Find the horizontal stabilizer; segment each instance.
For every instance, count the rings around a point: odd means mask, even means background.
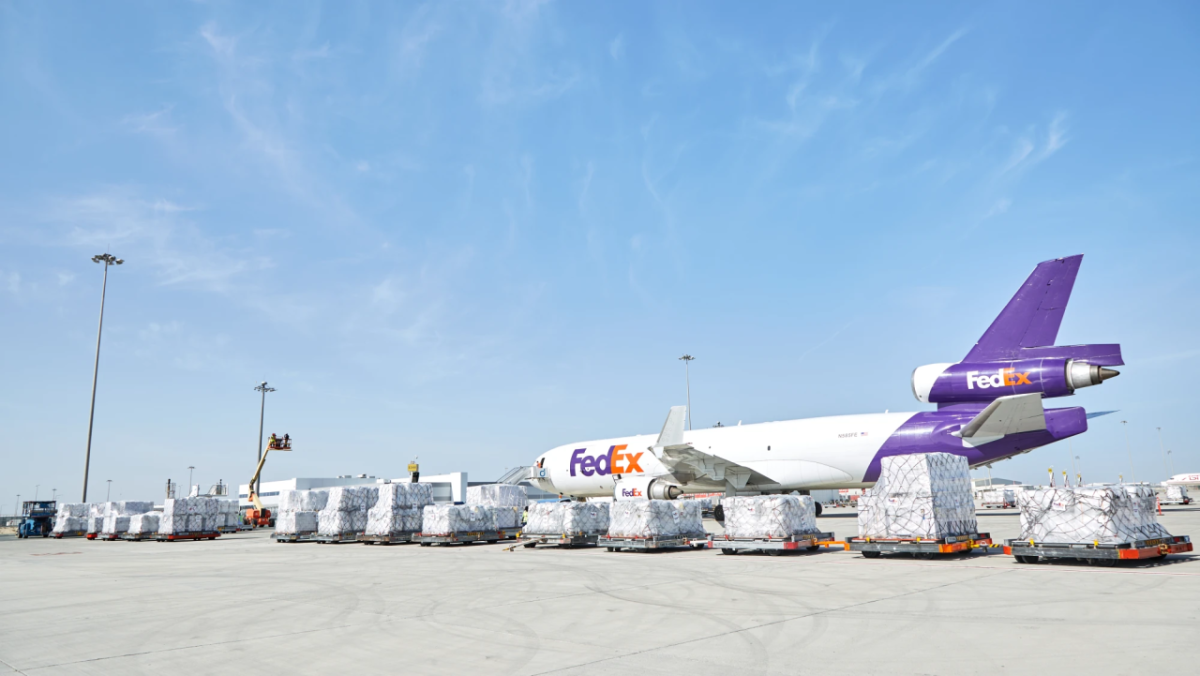
[[[1027,394],[1005,396],[992,401],[986,408],[954,435],[964,438],[994,437],[1046,429],[1045,416],[1040,392]]]
[[[1086,418],[1090,420],[1091,419],[1119,412],[1115,410],[1110,411],[1104,411],[1090,412],[1086,414]]]

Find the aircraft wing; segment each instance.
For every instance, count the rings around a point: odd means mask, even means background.
[[[1003,396],[993,401],[981,412],[954,435],[964,438],[997,437],[1012,434],[1046,429],[1045,417],[1040,393]]]
[[[702,451],[683,441],[686,406],[671,407],[658,440],[650,450],[671,472],[675,479],[682,484],[703,481],[731,484],[735,489],[742,489],[747,483],[764,484],[778,483],[759,472],[716,455]]]

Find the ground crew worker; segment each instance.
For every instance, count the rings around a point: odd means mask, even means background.
[[[269,439],[269,448],[277,448],[277,440],[276,436],[273,432]]]

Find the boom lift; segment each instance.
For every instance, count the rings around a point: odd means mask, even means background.
[[[257,493],[257,483],[270,450],[283,451],[291,451],[291,441],[290,436],[285,434],[281,439],[272,435],[253,476],[249,483],[248,496],[254,507],[247,511],[247,520],[252,527],[264,527],[272,525],[272,512],[264,507]]]

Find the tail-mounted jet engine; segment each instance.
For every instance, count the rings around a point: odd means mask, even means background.
[[[1118,371],[1088,362],[1061,358],[1047,358],[997,362],[942,364],[931,364],[915,368],[912,377],[912,387],[915,398],[924,403],[960,403],[990,401],[1002,396],[1019,394],[1040,393],[1046,398],[1071,395],[1076,389],[1100,384],[1105,380],[1119,375]]]

